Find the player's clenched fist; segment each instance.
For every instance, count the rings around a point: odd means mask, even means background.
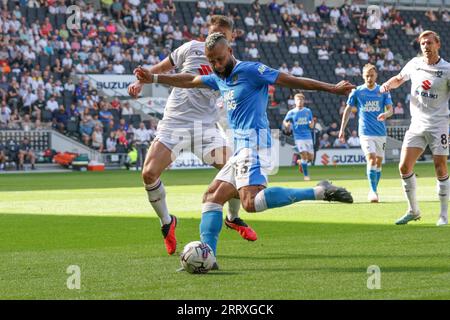
[[[133,72],[137,79],[142,82],[145,83],[152,83],[153,75],[150,71],[146,69],[141,66],[138,66]]]
[[[144,84],[139,81],[135,81],[135,82],[129,85],[128,88],[128,93],[133,99],[137,98],[141,91]]]

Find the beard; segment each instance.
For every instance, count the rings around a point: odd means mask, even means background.
[[[225,66],[224,70],[221,72],[220,73],[217,69],[213,69],[213,70],[218,76],[222,78],[226,78],[229,77],[233,70],[234,66],[233,60],[231,57]]]

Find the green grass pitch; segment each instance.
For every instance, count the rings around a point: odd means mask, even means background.
[[[223,229],[219,239],[218,258],[221,270],[203,275],[192,275],[175,271],[179,266],[179,257],[165,254],[159,223],[149,204],[138,173],[119,171],[58,174],[0,175],[0,299],[450,299],[450,228],[435,226],[439,208],[433,164],[420,164],[415,168],[418,175],[418,194],[423,220],[404,226],[395,226],[393,222],[405,212],[406,204],[395,164],[385,166],[380,184],[381,204],[367,204],[368,183],[365,179],[365,167],[312,167],[311,172],[314,181],[304,182],[295,168],[284,168],[270,178],[272,186],[306,187],[315,185],[319,179],[327,178],[351,191],[356,202],[350,205],[308,201],[256,214],[242,212],[241,216],[258,232],[259,239],[252,243],[242,240],[235,231]],[[215,174],[213,170],[174,171],[166,171],[162,177],[167,187],[169,210],[180,218],[177,232],[179,252],[187,242],[197,240],[202,194]],[[67,267],[75,264],[81,269],[81,289],[67,289]],[[367,268],[375,264],[381,269],[381,289],[367,289]]]

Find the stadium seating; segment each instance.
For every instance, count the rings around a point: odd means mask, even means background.
[[[353,39],[358,39],[357,27],[358,19],[351,19],[350,25],[346,28],[340,27],[340,33],[331,38],[307,38],[310,53],[293,55],[287,50],[293,40],[287,35],[279,36],[276,43],[257,41],[256,45],[260,56],[259,61],[277,69],[285,61],[290,68],[296,60],[304,70],[304,76],[330,82],[337,82],[342,80],[333,73],[337,63],[341,62],[345,68],[349,64],[362,66],[366,62],[359,60],[358,55],[340,54],[339,50],[344,45],[349,45]],[[108,10],[103,10],[104,21],[82,19],[81,23],[86,23],[86,27],[78,36],[80,41],[88,36],[88,31],[93,27],[99,27],[102,22],[105,26],[110,20],[117,29],[115,36],[102,29],[98,29],[98,37],[92,37],[101,40],[100,48],[108,63],[113,63],[114,56],[107,56],[105,47],[108,41],[118,43],[122,49],[131,51],[143,49],[133,43],[122,43],[121,32],[125,32],[125,40],[136,40],[146,27],[142,24],[138,33],[124,20],[119,20],[109,15]],[[397,62],[403,64],[417,54],[417,48],[412,47],[416,35],[410,36],[398,25],[392,25],[386,29],[387,39],[382,41],[381,47],[391,49]],[[308,105],[326,126],[335,121],[339,121],[339,105],[345,98],[322,93],[306,93]],[[36,22],[38,29],[47,17],[54,30],[49,34],[52,35],[67,22],[67,15],[60,13],[50,15],[48,5],[37,7],[20,6],[19,10],[26,22],[29,30]],[[254,14],[251,4],[237,3],[225,3],[225,14],[236,8],[240,19],[235,20],[235,27],[242,30],[243,35],[235,40],[234,51],[237,59],[243,59],[245,50],[250,45],[245,40],[245,36],[252,28],[245,25],[244,20],[249,12]],[[432,22],[424,15],[424,11],[410,10],[401,10],[400,13],[405,22],[410,22],[414,17],[423,28],[437,31],[444,39],[448,40],[449,22],[442,21],[440,14],[436,12],[439,21]],[[290,89],[277,87],[274,96],[276,104],[267,109],[271,128],[280,128],[284,115],[288,111],[287,100],[293,93]],[[36,62],[31,61],[31,66],[24,61],[20,67],[24,70],[34,70],[38,64],[40,72],[55,65],[56,59],[63,60],[68,52],[73,59],[74,50],[55,49],[54,54],[48,55],[44,51],[36,52]],[[177,11],[170,19],[173,26],[191,26],[197,10],[197,2],[175,2]],[[270,27],[277,25],[287,32],[288,28],[279,12],[269,10],[268,6],[262,4],[260,14],[262,25],[254,27],[259,35]],[[75,81],[76,91],[66,90],[56,100],[68,109],[70,105],[86,98],[90,89]],[[185,41],[168,41],[168,35],[163,35],[162,38],[152,38],[151,43],[145,51],[144,59],[152,48],[159,56],[165,47],[172,51]],[[123,117],[127,123],[136,127],[141,121],[141,115],[126,116],[121,114],[121,109],[110,108],[115,124]],[[407,5],[411,3],[436,6],[443,3],[450,7],[450,0],[417,0],[411,1],[384,1],[385,4],[396,3]],[[392,93],[394,104],[398,101],[405,105],[405,99],[409,92],[409,86],[403,86]],[[329,60],[318,60],[317,47],[329,42],[332,53]],[[64,85],[70,73],[74,71],[76,60],[71,69],[62,73],[49,72],[55,80],[61,79]],[[330,20],[326,18],[319,22],[299,23],[300,28],[303,24],[311,26],[319,36],[320,29]],[[78,121],[70,121],[67,127],[67,134],[77,138]],[[124,59],[122,63],[126,73],[130,73],[140,62]],[[19,1],[5,1],[3,9],[12,14]],[[378,82],[383,82],[399,71],[380,71]],[[442,57],[450,57],[450,41],[443,41],[441,51]],[[43,122],[50,123],[54,117],[49,111],[43,110],[40,117]],[[357,84],[363,83],[361,78],[349,76],[348,80]],[[13,80],[13,72],[5,75],[9,84]],[[98,115],[98,108],[88,110],[87,114]],[[138,12],[146,6],[147,1],[141,1]],[[200,10],[204,19],[211,10]],[[69,41],[73,46],[74,33],[69,33]],[[100,97],[101,102],[108,104],[110,99]],[[96,67],[103,73],[106,67],[101,68],[97,60]],[[76,1],[65,1],[67,6],[76,3]],[[409,118],[409,108],[405,108],[405,116]],[[151,17],[156,20],[158,15],[152,12]],[[11,67],[14,59],[8,59]],[[370,0],[368,4],[379,2]],[[99,2],[90,1],[85,4]],[[296,42],[300,44],[301,37]],[[95,50],[95,45],[90,53]]]

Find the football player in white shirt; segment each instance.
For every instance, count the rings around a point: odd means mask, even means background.
[[[167,251],[171,255],[176,251],[176,243],[175,230],[178,218],[169,214],[167,206],[164,186],[160,180],[160,175],[177,157],[181,150],[191,151],[195,154],[205,163],[212,165],[220,170],[232,154],[223,136],[217,128],[217,123],[219,119],[216,103],[218,96],[214,91],[207,89],[191,89],[173,88],[166,105],[163,118],[158,125],[156,137],[147,154],[142,174],[149,201],[161,220],[162,230]],[[179,47],[165,59],[150,69],[152,74],[166,73],[175,68],[183,72],[204,75],[213,72],[205,55],[205,43],[194,40],[186,43]],[[256,232],[239,217],[240,201],[237,197],[229,201],[229,208],[225,223],[228,227],[238,231],[244,239],[254,241],[258,238]],[[230,41],[233,37],[233,22],[224,16],[216,15],[211,18],[209,29],[209,33],[222,32]],[[145,84],[137,81],[129,86],[128,91],[131,97],[137,97]],[[211,184],[210,188],[218,189]]]
[[[421,33],[418,38],[423,56],[411,59],[398,75],[393,77],[382,85],[381,92],[386,92],[399,87],[406,81],[411,80],[411,97],[410,102],[411,124],[404,137],[399,168],[403,183],[403,187],[409,207],[405,215],[395,222],[398,224],[406,224],[410,221],[420,219],[420,213],[416,196],[416,177],[414,173],[414,166],[418,158],[428,145],[432,151],[437,181],[437,186],[440,203],[440,216],[436,224],[439,226],[448,224],[449,179],[447,165],[447,160],[449,153],[449,143],[448,139],[449,127],[449,115],[448,106],[450,95],[450,64],[441,58],[439,54],[441,43],[438,33],[428,30]]]

